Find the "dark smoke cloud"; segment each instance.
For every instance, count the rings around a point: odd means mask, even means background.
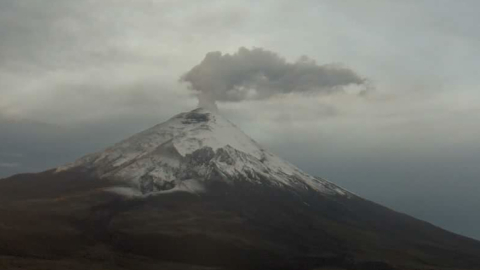
[[[336,65],[318,65],[315,61],[305,56],[293,63],[288,62],[276,53],[260,48],[249,49],[242,47],[232,55],[219,52],[211,52],[206,55],[203,61],[181,77],[181,81],[188,82],[193,90],[197,91],[201,104],[208,101],[240,102],[246,100],[264,100],[278,95],[292,93],[324,93],[328,94],[342,90],[347,85],[358,85],[367,87],[367,82],[350,69]]]

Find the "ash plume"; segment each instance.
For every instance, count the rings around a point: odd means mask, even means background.
[[[304,56],[300,57],[296,62],[290,63],[276,53],[260,48],[249,49],[242,47],[233,54],[223,54],[219,51],[207,53],[202,62],[183,75],[179,80],[189,83],[189,87],[196,92],[199,99],[199,106],[212,108],[216,109],[215,101],[232,102],[241,102],[247,100],[265,100],[279,95],[293,93],[303,94],[310,93],[329,94],[342,91],[345,86],[353,85],[364,86],[366,91],[368,87],[367,80],[361,77],[349,68],[331,64],[319,65],[314,60]]]

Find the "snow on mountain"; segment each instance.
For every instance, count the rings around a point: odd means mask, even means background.
[[[203,182],[211,180],[236,181],[247,181],[260,184],[265,184],[302,190],[312,189],[325,194],[333,195],[350,196],[350,193],[323,179],[313,177],[303,172],[296,167],[264,149],[234,125],[217,113],[200,108],[189,112],[180,114],[163,123],[135,135],[103,151],[86,156],[73,163],[57,168],[57,172],[74,169],[84,169],[91,170],[99,176],[115,179],[129,184],[142,193],[158,193],[177,190],[202,190],[197,186]],[[186,188],[194,182],[195,189]]]

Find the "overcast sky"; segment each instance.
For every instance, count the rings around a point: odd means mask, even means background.
[[[269,1],[91,0],[0,0],[0,176],[47,169],[72,160],[84,154],[101,149],[119,140],[167,119],[180,112],[193,109],[197,104],[194,94],[180,77],[197,65],[212,51],[233,54],[240,48],[262,48],[275,53],[289,63],[294,63],[304,55],[319,65],[339,65],[368,80],[369,90],[365,95],[352,94],[350,89],[327,95],[293,93],[266,99],[253,99],[240,102],[218,102],[220,111],[261,144],[310,173],[323,177],[367,198],[456,232],[480,239],[480,90],[480,32],[479,1],[457,1],[441,0],[369,1],[273,0]]]

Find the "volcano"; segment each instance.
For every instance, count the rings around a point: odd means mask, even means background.
[[[263,148],[234,125],[217,113],[202,108],[182,113],[163,123],[137,134],[102,151],[85,156],[72,163],[37,174],[21,174],[0,180],[0,269],[379,269],[480,269],[480,242],[450,232],[364,199],[324,179],[312,176]]]

